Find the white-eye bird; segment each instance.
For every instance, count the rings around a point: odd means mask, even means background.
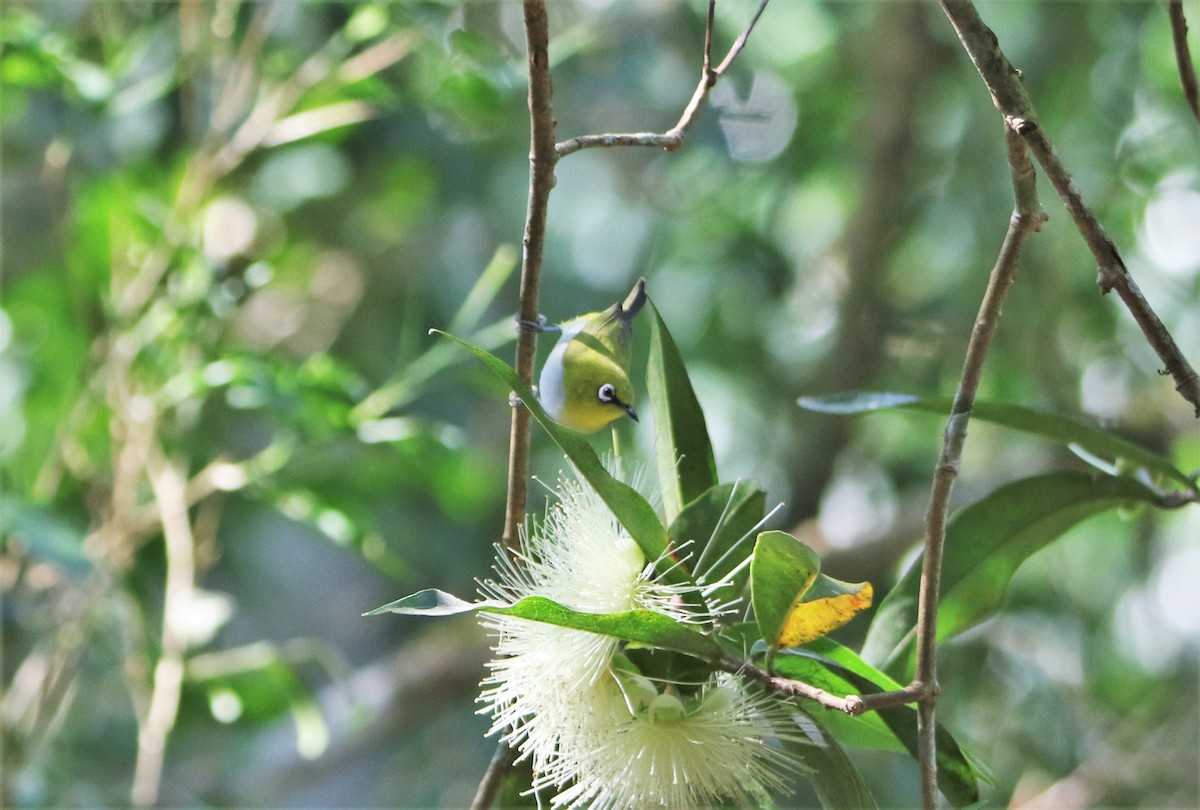
[[[561,335],[544,364],[539,378],[538,397],[543,407],[553,420],[578,432],[593,433],[624,414],[637,421],[638,417],[632,405],[635,394],[629,375],[631,359],[632,321],[645,304],[645,279],[639,279],[625,300],[600,312],[586,314],[560,324]]]

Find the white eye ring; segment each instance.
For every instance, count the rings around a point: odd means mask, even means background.
[[[605,403],[611,403],[615,402],[617,398],[615,388],[612,384],[606,383],[600,387],[597,395],[600,402]]]

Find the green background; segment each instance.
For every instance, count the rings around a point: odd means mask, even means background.
[[[217,458],[253,459],[247,485],[213,495],[191,510],[200,598],[176,727],[169,738],[161,794],[166,805],[459,807],[468,803],[493,748],[472,702],[488,648],[472,619],[360,618],[361,613],[424,586],[471,596],[502,528],[509,415],[505,390],[464,352],[431,350],[489,263],[497,285],[457,320],[469,337],[486,328],[499,355],[510,358],[516,257],[526,205],[528,139],[520,3],[113,2],[11,0],[3,5],[0,359],[0,584],[4,585],[4,804],[117,805],[127,803],[137,746],[136,709],[160,652],[165,566],[162,536],[125,530],[102,555],[94,530],[114,516],[115,492],[154,508],[147,480],[121,481],[121,456],[140,436],[191,475]],[[773,522],[817,548],[830,577],[873,582],[880,599],[916,548],[943,421],[909,411],[850,417],[803,412],[796,398],[857,389],[952,394],[976,309],[1012,207],[1001,121],[948,23],[933,3],[775,1],[677,150],[584,150],[557,166],[539,307],[552,322],[610,305],[641,275],[697,386],[723,480],[754,477],[783,508]],[[1193,806],[1197,804],[1200,523],[1195,511],[1104,515],[1083,524],[1020,569],[1002,614],[942,650],[940,718],[996,779],[984,794],[997,805],[1042,794],[1055,806]],[[1200,361],[1200,132],[1181,97],[1164,6],[1150,3],[992,2],[980,10],[1023,75],[1046,130],[1143,290],[1193,364]],[[986,369],[980,396],[1099,422],[1191,471],[1200,466],[1196,424],[1120,302],[1097,292],[1094,263],[1051,188],[1039,183],[1049,222],[1029,242]],[[550,1],[556,135],[669,129],[698,81],[704,28],[702,3]],[[1019,477],[1086,465],[1058,445],[973,422],[955,500],[964,505]],[[882,806],[915,803],[915,765],[902,754],[852,754]],[[653,420],[621,424],[622,450],[653,475]],[[757,4],[720,2],[713,51],[722,55]],[[554,444],[534,430],[534,472],[551,482],[565,464]],[[158,263],[163,272],[138,306],[122,304],[130,279]],[[642,386],[648,327],[640,322],[635,378]],[[836,636],[857,647],[865,619]]]

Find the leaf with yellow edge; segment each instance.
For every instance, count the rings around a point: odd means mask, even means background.
[[[820,574],[813,586],[806,592],[797,597],[787,614],[779,633],[775,646],[782,648],[798,647],[826,635],[849,621],[859,612],[871,606],[873,597],[873,589],[870,583],[845,583]]]
[[[850,584],[820,574],[820,559],[812,549],[785,531],[766,531],[758,535],[750,568],[751,596],[756,622],[763,639],[774,649],[799,646],[821,637],[849,621],[855,614],[871,605],[873,593],[869,583]]]
[[[816,553],[802,542],[783,531],[766,531],[758,535],[750,566],[751,598],[757,625],[762,638],[771,643],[777,639],[792,606],[799,597],[809,589],[819,574],[820,560]]]

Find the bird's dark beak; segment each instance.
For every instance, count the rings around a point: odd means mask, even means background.
[[[620,403],[620,406],[624,411],[633,421],[638,422],[640,421],[636,411],[632,406],[624,403]]]

